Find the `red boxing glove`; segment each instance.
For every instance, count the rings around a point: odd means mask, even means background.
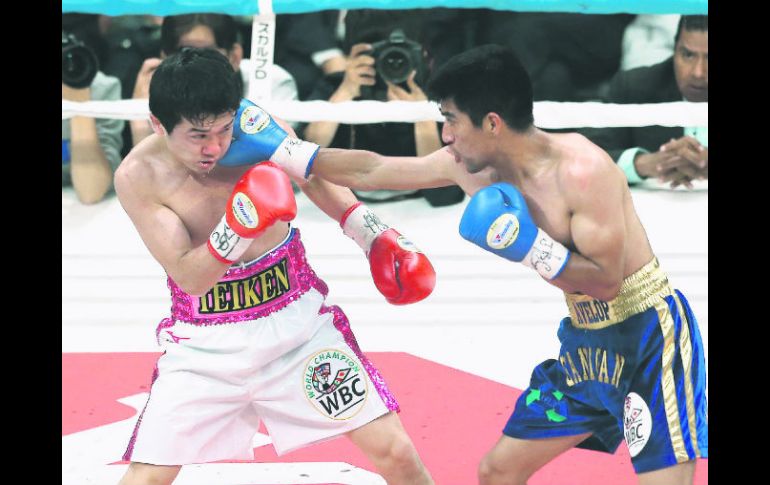
[[[403,305],[417,302],[430,295],[435,285],[435,271],[427,257],[409,240],[397,231],[384,224],[368,207],[359,202],[347,210],[341,221],[343,232],[357,242],[367,255],[375,285],[390,304]]]
[[[231,263],[237,260],[250,246],[251,242],[277,221],[289,221],[295,218],[297,209],[293,190],[288,176],[276,165],[271,162],[262,162],[249,169],[235,185],[232,194],[227,202],[225,214],[220,222],[211,234],[207,245],[212,254],[222,262]]]

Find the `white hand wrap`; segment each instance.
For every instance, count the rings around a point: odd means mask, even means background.
[[[221,220],[211,234],[207,243],[210,252],[220,261],[226,263],[232,263],[238,260],[248,248],[254,239],[242,238],[231,229],[226,221],[226,216],[223,216]]]
[[[309,142],[290,137],[286,137],[279,146],[270,158],[270,160],[281,166],[287,174],[296,178],[303,179],[307,179],[312,168],[312,164],[319,149],[319,145]]]
[[[383,223],[374,212],[372,212],[364,203],[360,203],[342,220],[343,233],[355,241],[367,255],[372,243],[381,233],[389,229],[389,226]]]
[[[538,228],[538,232],[532,247],[522,261],[524,265],[534,269],[542,276],[547,279],[551,280],[558,276],[566,265],[571,253],[567,248],[557,241],[552,238],[542,229]]]

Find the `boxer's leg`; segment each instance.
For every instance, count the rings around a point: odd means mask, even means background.
[[[433,484],[431,477],[419,457],[416,449],[406,432],[396,412],[390,412],[347,434],[349,438],[363,451],[376,467],[378,471],[390,485],[403,484],[416,485]]]
[[[484,457],[479,465],[479,484],[484,485],[511,485],[526,484],[527,479],[535,472],[559,455],[577,445],[589,437],[592,433],[583,433],[577,435],[529,440],[525,439],[519,439],[504,435]]]

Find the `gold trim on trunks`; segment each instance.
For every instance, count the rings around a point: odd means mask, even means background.
[[[653,258],[650,262],[624,280],[617,296],[612,301],[604,301],[596,299],[588,295],[565,293],[566,302],[570,313],[571,322],[574,327],[588,329],[601,329],[621,322],[632,316],[655,306],[656,302],[673,292],[665,272],[661,269],[657,258]]]
[[[663,347],[661,357],[661,379],[660,383],[668,428],[671,444],[677,463],[681,463],[689,459],[685,445],[680,420],[676,381],[673,368],[674,356],[676,352],[675,335],[675,322],[668,305],[660,300],[656,305],[660,329],[663,337]]]

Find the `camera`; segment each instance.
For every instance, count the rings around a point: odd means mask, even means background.
[[[95,52],[78,39],[71,33],[62,30],[62,82],[71,87],[77,89],[88,87],[91,83],[96,75],[98,70],[98,60]]]
[[[421,85],[427,72],[421,45],[407,38],[401,29],[396,29],[391,32],[388,39],[372,43],[372,48],[369,53],[375,60],[375,68],[377,73],[376,84],[372,86],[362,86],[362,98],[385,100],[387,88],[386,81],[408,89],[406,82],[411,72],[416,70],[415,81]]]

